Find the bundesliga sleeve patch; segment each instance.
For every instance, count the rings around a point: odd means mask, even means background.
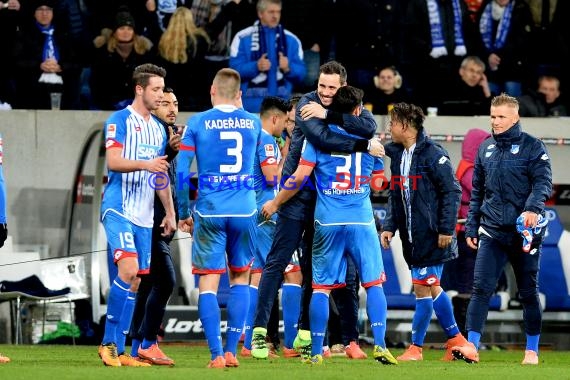
[[[275,150],[273,145],[271,144],[268,144],[264,145],[265,156],[268,157],[275,157]]]
[[[109,124],[107,127],[107,138],[111,139],[116,137],[116,124]]]

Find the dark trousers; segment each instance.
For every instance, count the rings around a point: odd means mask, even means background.
[[[138,291],[131,327],[130,334],[131,338],[141,340],[146,339],[150,341],[156,340],[165,312],[166,306],[176,284],[176,275],[172,258],[170,254],[170,247],[168,243],[161,239],[153,239],[150,270],[149,275],[142,275]]]
[[[310,318],[309,316],[310,304],[312,296],[312,247],[314,235],[314,222],[311,220],[311,224],[306,227],[303,237],[302,245],[300,251],[299,261],[303,278],[302,279],[302,299],[298,325],[298,329],[310,330]]]
[[[538,292],[538,276],[540,253],[540,241],[532,242],[531,251],[536,248],[535,254],[523,253],[522,248],[522,238],[502,239],[494,239],[482,234],[479,236],[480,242],[475,265],[473,291],[467,314],[467,330],[482,333],[487,318],[490,298],[494,292],[499,277],[507,260],[512,264],[518,289],[518,293],[523,309],[524,330],[529,335],[539,335],[541,330],[542,312]]]
[[[270,251],[267,256],[258,288],[258,298],[253,327],[267,327],[274,301],[283,280],[283,273],[290,261],[294,251],[299,248],[302,240],[305,242],[303,252],[304,257],[300,258],[300,264],[304,278],[306,276],[307,270],[311,271],[308,279],[312,278],[310,255],[312,248],[312,237],[314,233],[313,221],[311,217],[309,221],[291,219],[280,215],[277,221],[274,237]],[[305,298],[307,292],[303,292],[303,303],[306,302]],[[306,262],[308,256],[308,264],[308,269]],[[308,310],[308,304],[306,304],[306,310]]]
[[[470,248],[467,244],[465,236],[465,231],[460,231],[457,233],[458,255],[457,259],[445,263],[442,275],[441,284],[444,290],[456,290],[459,294],[452,298],[454,316],[458,327],[462,334],[466,335],[466,315],[471,296],[473,285],[473,281],[475,262],[477,255],[477,250]]]

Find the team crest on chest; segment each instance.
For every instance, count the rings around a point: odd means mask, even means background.
[[[514,143],[511,147],[511,150],[510,150],[512,154],[518,154],[518,153],[520,149],[520,145],[515,145]]]

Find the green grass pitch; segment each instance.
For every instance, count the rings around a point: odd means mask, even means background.
[[[443,355],[443,350],[428,349],[424,350],[424,361],[401,363],[397,366],[384,366],[370,358],[366,360],[352,360],[342,357],[334,357],[326,360],[323,366],[311,366],[303,364],[297,359],[284,359],[260,360],[240,358],[240,368],[208,369],[209,353],[207,347],[194,345],[169,345],[163,344],[162,349],[177,362],[174,367],[127,368],[112,368],[104,367],[97,354],[97,347],[91,346],[0,345],[0,352],[12,358],[12,363],[0,364],[0,380],[25,379],[53,379],[106,380],[113,379],[124,380],[165,379],[198,380],[223,379],[240,380],[302,379],[306,380],[337,379],[347,380],[370,379],[410,380],[414,379],[437,380],[488,379],[515,380],[538,379],[544,380],[557,379],[570,379],[570,353],[562,351],[545,351],[540,353],[540,366],[522,366],[520,363],[524,355],[522,351],[481,351],[481,363],[469,365],[463,362],[454,362],[446,363],[439,360]],[[391,349],[395,356],[402,353],[403,349]],[[366,348],[367,352],[371,358],[371,348]]]

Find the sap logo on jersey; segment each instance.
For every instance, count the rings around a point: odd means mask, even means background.
[[[152,159],[158,156],[159,147],[154,145],[142,144],[138,146],[137,151],[137,159],[148,160]]]

